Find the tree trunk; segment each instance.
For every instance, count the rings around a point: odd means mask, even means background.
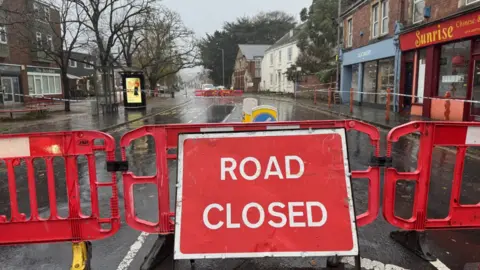
[[[61,69],[61,77],[63,86],[64,94],[64,99],[65,99],[64,103],[65,107],[64,109],[66,112],[70,112],[70,90],[69,81],[68,77],[67,72],[64,71],[64,69]]]

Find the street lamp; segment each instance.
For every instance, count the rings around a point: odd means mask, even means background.
[[[222,51],[222,77],[223,85],[225,88],[225,62],[224,49],[218,49]]]
[[[297,90],[298,92],[299,81],[299,77],[302,71],[302,67],[298,66],[296,69],[295,79],[296,81],[296,85],[294,93],[294,97],[296,98]]]

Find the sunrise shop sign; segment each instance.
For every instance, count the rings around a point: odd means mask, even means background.
[[[472,36],[480,35],[480,11],[476,12],[461,16],[451,20],[440,23],[434,24],[425,28],[403,34],[400,37],[400,46],[402,51],[406,51],[410,50],[447,42]]]

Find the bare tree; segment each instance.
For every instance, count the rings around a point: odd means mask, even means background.
[[[147,27],[147,20],[144,18],[135,18],[131,21],[128,21],[123,29],[119,32],[118,37],[119,42],[121,45],[121,53],[127,67],[133,67],[133,56],[143,41],[145,40],[144,35],[142,35],[142,31]]]
[[[142,31],[142,35],[143,39],[134,55],[135,64],[144,71],[151,87],[154,88],[158,82],[163,78],[176,73],[182,69],[197,66],[199,57],[197,43],[193,32],[185,27],[179,15],[172,11],[165,8],[157,9],[156,17],[150,17]]]
[[[53,63],[60,68],[65,102],[65,111],[70,111],[70,91],[68,73],[67,73],[69,62],[74,51],[85,48],[88,43],[88,36],[84,28],[81,23],[85,18],[84,10],[79,9],[72,1],[64,1],[50,0],[35,4],[30,8],[25,9],[17,5],[6,5],[2,6],[2,11],[5,15],[6,24],[10,27],[15,28],[17,46],[22,48],[23,53],[32,54],[36,54],[36,58],[41,58]]]

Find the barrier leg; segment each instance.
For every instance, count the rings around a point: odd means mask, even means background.
[[[152,270],[157,268],[164,263],[170,265],[172,270],[174,266],[173,254],[174,246],[174,237],[173,233],[168,235],[159,235],[154,245],[147,256],[145,258],[140,268],[142,270]]]
[[[90,261],[91,263],[92,251],[91,242],[81,242],[77,243],[72,243],[72,248],[73,256],[72,261],[71,270],[90,270],[91,268]]]
[[[395,241],[403,246],[410,251],[414,253],[418,256],[427,261],[434,261],[437,259],[429,251],[428,247],[426,243],[426,236],[425,232],[411,231],[395,231],[390,233],[390,237]]]

